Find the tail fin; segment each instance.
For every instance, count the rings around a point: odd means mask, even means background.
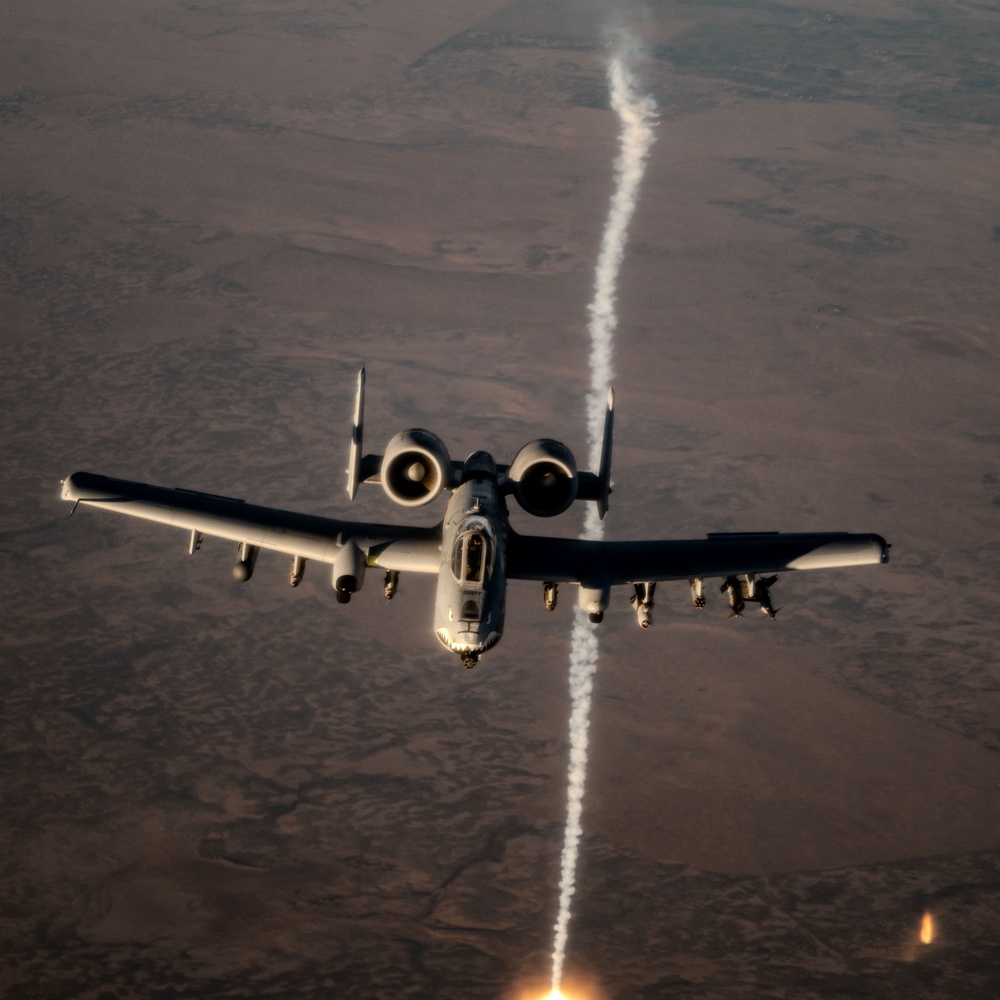
[[[354,501],[361,478],[363,423],[365,376],[365,370],[362,366],[357,377],[357,386],[349,460],[347,490],[350,500]]]
[[[611,467],[613,432],[614,400],[614,391],[612,386],[608,392],[607,405],[605,420],[598,481],[597,511],[600,519],[603,520],[608,510],[611,490]]]

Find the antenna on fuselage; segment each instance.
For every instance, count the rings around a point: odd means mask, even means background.
[[[608,510],[611,490],[611,471],[614,405],[614,387],[609,387],[602,445],[598,482],[597,510],[600,519],[603,520]]]
[[[350,500],[354,501],[361,479],[363,423],[365,377],[365,368],[361,367],[357,377],[357,388],[354,412],[349,460],[347,490]]]

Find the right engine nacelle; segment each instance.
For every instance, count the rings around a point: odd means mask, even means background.
[[[418,428],[413,428],[395,435],[386,446],[382,462],[380,478],[384,490],[389,497],[400,505],[414,507],[426,504],[434,500],[449,483],[452,470],[452,464],[445,446],[441,440],[431,432]]]
[[[508,472],[516,500],[523,509],[536,516],[549,517],[560,514],[568,509],[576,498],[579,484],[575,459],[566,445],[551,439],[538,439],[523,446],[517,454]]]

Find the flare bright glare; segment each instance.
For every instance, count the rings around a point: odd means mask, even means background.
[[[538,978],[523,982],[510,994],[508,1000],[607,1000],[607,995],[598,981],[585,976],[571,975],[568,981],[564,981],[557,987],[553,986],[550,980]]]
[[[924,945],[928,945],[932,943],[934,938],[934,922],[931,914],[928,910],[923,916],[920,933],[920,940]]]

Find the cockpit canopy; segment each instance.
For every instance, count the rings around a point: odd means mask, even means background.
[[[454,577],[464,586],[481,588],[491,577],[494,569],[496,556],[496,541],[492,528],[483,517],[470,517],[465,521],[456,538],[453,549],[451,566]]]

